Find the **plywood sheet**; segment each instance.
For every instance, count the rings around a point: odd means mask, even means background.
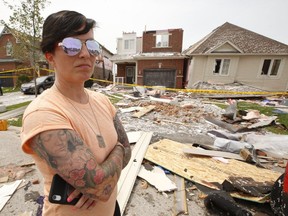
[[[152,144],[148,148],[146,154],[144,158],[167,169],[187,179],[206,186],[217,189],[209,182],[218,182],[220,185],[226,179],[230,176],[238,177],[251,177],[256,181],[261,182],[268,181],[275,182],[281,173],[266,169],[256,167],[256,166],[247,163],[232,159],[228,159],[229,163],[228,164],[217,161],[212,158],[197,156],[192,156],[188,154],[183,154],[183,149],[188,147],[187,145],[167,139],[164,139]]]

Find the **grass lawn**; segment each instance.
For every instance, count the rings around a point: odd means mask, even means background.
[[[280,124],[264,127],[269,131],[278,134],[288,135],[288,129],[287,131],[288,125],[288,114],[283,114],[275,113],[274,111],[274,107],[271,107],[263,106],[259,104],[251,102],[249,102],[241,101],[237,103],[237,109],[245,111],[246,110],[259,110],[260,113],[269,116],[277,116],[277,120],[276,121]],[[10,125],[22,127],[22,115],[17,118],[8,121],[9,126]],[[19,108],[25,106],[26,106],[32,101],[27,101],[29,102],[24,102],[19,104],[8,106],[5,111],[8,111]],[[107,95],[112,103],[114,104],[121,100],[121,95],[116,95],[116,97],[109,95]],[[227,108],[228,105],[216,103],[215,104],[223,109]]]
[[[276,134],[281,134],[288,135],[288,129],[287,131],[288,125],[288,114],[282,114],[276,113],[274,112],[275,108],[274,107],[262,106],[259,104],[251,102],[247,102],[239,101],[241,102],[237,102],[237,106],[238,110],[244,110],[242,111],[249,110],[257,110],[262,114],[266,115],[267,116],[277,116],[277,118],[276,122],[283,126],[282,127],[278,125],[273,125],[265,127],[267,130]],[[214,104],[224,109],[229,105]]]

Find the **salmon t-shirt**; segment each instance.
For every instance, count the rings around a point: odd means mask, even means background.
[[[59,92],[55,86],[53,86],[45,91],[41,95],[34,99],[26,109],[23,116],[23,125],[21,131],[21,136],[22,148],[24,152],[31,155],[44,178],[44,195],[45,195],[43,211],[43,216],[68,216],[72,215],[83,216],[113,216],[115,207],[117,192],[116,186],[110,198],[107,202],[97,201],[96,206],[89,210],[83,210],[81,209],[73,210],[71,205],[61,205],[48,202],[48,196],[53,176],[55,172],[44,160],[34,153],[30,146],[29,140],[40,132],[57,129],[70,129],[76,131],[83,140],[85,144],[87,144],[94,154],[98,163],[102,163],[117,143],[117,134],[114,126],[113,119],[116,114],[116,110],[107,97],[101,93],[85,89],[89,96],[89,103],[85,104],[81,104],[73,101],[65,97]],[[97,134],[102,136],[106,145],[100,148],[98,144]]]

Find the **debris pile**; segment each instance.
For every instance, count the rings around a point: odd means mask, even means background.
[[[143,164],[148,163],[152,166],[159,166],[170,174],[179,176],[187,182],[192,182],[197,186],[201,185],[207,188],[202,199],[208,210],[216,206],[227,214],[234,209],[234,213],[242,211],[247,213],[242,215],[251,215],[257,210],[244,208],[235,203],[234,198],[251,201],[253,203],[269,203],[270,195],[273,185],[282,173],[288,158],[288,136],[274,134],[264,129],[269,126],[277,124],[277,116],[267,116],[256,110],[237,110],[237,100],[230,98],[216,101],[210,100],[205,97],[197,98],[193,94],[180,92],[163,92],[159,95],[150,91],[143,91],[136,97],[125,90],[121,101],[117,103],[120,117],[127,132],[139,131],[146,132],[154,132],[146,152],[143,152],[144,156]],[[155,182],[155,173],[151,174],[151,170],[143,178],[143,165],[137,177],[145,180],[159,191],[163,191]],[[221,197],[228,200],[220,206],[217,202]],[[230,202],[231,208],[221,209]],[[219,108],[217,104],[225,105],[226,109]],[[121,94],[121,90],[117,89],[117,96]],[[180,211],[188,213],[185,208]],[[257,100],[259,104],[264,102]],[[176,191],[170,186],[170,190]],[[113,94],[113,90],[109,94]],[[177,212],[174,208],[173,212]]]
[[[287,100],[278,97],[248,96],[234,97],[217,95],[217,100],[211,95],[198,95],[194,93],[165,91],[161,86],[150,89],[140,87],[128,88],[121,86],[108,86],[104,88],[95,85],[93,90],[103,92],[112,100],[118,100],[115,105],[119,111],[118,114],[128,135],[132,149],[132,157],[128,165],[122,172],[118,184],[118,194],[117,198],[123,215],[133,215],[133,206],[138,205],[144,205],[131,197],[138,195],[147,201],[145,208],[166,208],[173,215],[193,215],[191,208],[192,202],[198,204],[192,208],[206,209],[205,215],[253,215],[257,213],[264,213],[269,214],[282,211],[281,203],[275,202],[279,195],[274,192],[275,183],[283,175],[288,159],[288,135],[281,135],[268,132],[265,128],[272,126],[287,132],[287,125],[279,124],[277,114],[288,114]],[[26,173],[33,171],[28,164],[22,166],[10,164],[0,168],[0,182],[4,185],[13,181],[17,183],[13,190],[30,186],[37,183],[30,182],[26,183],[17,181],[25,178]],[[267,115],[256,109],[238,110],[238,105],[243,99],[247,102],[256,103],[262,106],[274,107],[275,115]],[[254,89],[240,85],[227,86],[205,83],[199,83],[202,89],[224,89],[247,92]],[[38,210],[40,216],[43,197],[38,193]],[[163,206],[154,204],[157,199],[166,199]],[[269,205],[269,209],[261,210],[263,205]],[[246,200],[250,205],[246,205],[240,202]],[[157,193],[150,193],[152,188]],[[167,215],[167,212],[163,213],[157,215]],[[136,212],[145,216],[145,209],[144,213]],[[275,200],[271,202],[271,196]],[[13,196],[13,191],[9,196]]]

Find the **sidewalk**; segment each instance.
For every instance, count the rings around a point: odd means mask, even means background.
[[[7,120],[11,118],[14,118],[23,114],[27,106],[23,106],[25,107],[22,107],[6,112],[0,114],[0,119],[3,120]]]
[[[27,164],[33,164],[32,158],[21,150],[20,131],[20,127],[9,126],[7,131],[0,131],[0,167],[9,167],[15,165],[16,167],[10,170],[11,178],[16,173],[16,179],[23,179],[22,187],[18,188],[4,207],[0,213],[0,215],[11,216],[16,216],[25,215],[22,213],[26,212],[25,216],[26,215],[36,215],[37,208],[39,206],[34,199],[40,197],[38,196],[43,195],[43,182],[42,177],[35,165],[27,167],[28,168],[34,169],[30,172],[25,174],[20,172],[20,166]],[[37,180],[40,182],[37,184],[33,184]]]

